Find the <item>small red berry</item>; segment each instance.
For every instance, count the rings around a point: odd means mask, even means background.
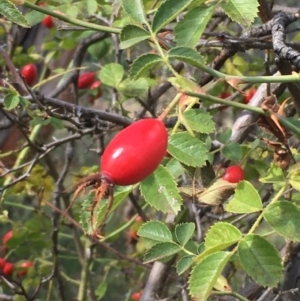
[[[4,265],[3,269],[2,267],[2,272],[5,277],[6,277],[10,276],[13,272],[14,268],[14,265],[12,263],[6,262]]]
[[[91,86],[93,83],[95,79],[95,74],[92,72],[88,72],[81,74],[78,78],[78,89],[85,89]]]
[[[4,266],[6,262],[4,258],[0,258],[0,268],[1,270]]]
[[[225,91],[220,94],[220,98],[225,99],[231,96],[231,93],[227,91]]]
[[[7,242],[12,236],[13,234],[13,231],[11,230],[7,232],[3,237],[2,242],[5,247]]]
[[[249,103],[255,93],[256,93],[257,89],[255,88],[252,89],[244,95],[244,103],[247,104]]]
[[[42,23],[46,28],[50,29],[54,27],[55,25],[54,21],[52,16],[48,15],[50,16],[46,16],[42,21]]]
[[[143,221],[142,217],[139,215],[137,216],[135,221],[138,222],[139,222]]]
[[[37,78],[37,69],[35,65],[36,64],[31,63],[24,66],[21,71],[21,75],[25,78],[26,83],[30,86],[32,86],[35,82]]]
[[[33,266],[33,262],[29,261],[26,261],[20,264],[20,268],[22,268],[18,273],[17,275],[21,277],[22,276],[26,276],[28,272],[28,269]]]
[[[157,168],[164,157],[166,152],[168,141],[168,134],[164,125],[163,122],[157,119],[150,118],[140,120],[132,124],[124,129],[115,136],[107,146],[101,158],[101,173],[110,183],[123,186],[135,184],[149,176]]]
[[[244,178],[244,172],[240,165],[234,165],[227,168],[225,173],[223,177],[223,180],[225,180],[231,183],[237,183],[243,180]]]
[[[95,81],[90,87],[91,92],[93,90],[99,91],[98,92],[95,96],[93,95],[90,96],[89,101],[92,102],[96,99],[100,97],[101,97],[102,94],[99,87],[100,87],[102,83],[100,82],[102,81],[97,80],[99,81]]]
[[[136,301],[139,301],[142,294],[142,292],[134,292],[133,294],[132,292],[131,299],[132,299]]]

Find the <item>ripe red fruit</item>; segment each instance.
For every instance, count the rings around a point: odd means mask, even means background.
[[[9,276],[13,273],[14,267],[15,266],[11,263],[7,262],[5,262],[3,269],[2,267],[2,272],[4,276],[8,277]]]
[[[32,86],[35,82],[37,78],[37,69],[35,65],[36,64],[31,63],[24,66],[21,71],[21,75],[25,78],[26,83],[30,86]]]
[[[238,182],[243,180],[244,178],[244,172],[240,165],[234,165],[227,168],[225,173],[223,177],[223,180],[225,180],[231,183],[238,183]]]
[[[50,16],[46,16],[42,21],[42,23],[46,28],[50,29],[54,27],[55,25],[54,21],[52,16],[48,15]]]
[[[4,258],[0,258],[0,268],[1,270],[4,266],[6,262]]]
[[[150,175],[158,166],[164,157],[166,152],[168,140],[168,135],[165,127],[162,121],[150,118],[137,121],[120,132],[113,138],[106,148],[101,159],[101,173],[110,183],[122,186],[136,184]]]
[[[142,292],[134,292],[133,294],[132,292],[131,299],[132,299],[136,301],[139,301],[142,294]]]
[[[95,79],[95,74],[92,72],[88,72],[81,74],[78,78],[78,89],[85,89],[91,86],[93,83]]]
[[[13,231],[11,230],[7,232],[3,237],[2,242],[5,247],[7,242],[12,236],[13,234]]]
[[[231,93],[227,91],[225,91],[220,94],[220,98],[225,99],[229,97],[230,95],[231,97]]]
[[[95,81],[90,87],[91,92],[92,90],[96,90],[96,93],[98,90],[98,92],[95,96],[93,95],[90,96],[89,101],[92,102],[96,99],[100,97],[101,97],[102,94],[100,90],[101,83],[102,85],[101,81],[97,80],[98,81]]]
[[[22,268],[18,273],[17,275],[21,277],[24,276],[26,276],[28,272],[28,269],[33,266],[33,262],[29,261],[26,261],[20,264],[20,268]]]
[[[257,89],[255,88],[252,89],[247,93],[244,95],[244,103],[247,104],[249,103],[255,93],[256,93]]]

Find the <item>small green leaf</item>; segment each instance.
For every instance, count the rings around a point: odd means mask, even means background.
[[[215,224],[208,230],[208,231],[205,238],[205,249],[207,250],[211,248],[220,247],[219,251],[220,250],[224,249],[239,241],[243,238],[242,234],[239,229],[232,225],[228,223],[224,222],[219,222]]]
[[[242,156],[242,149],[239,143],[235,142],[231,142],[224,146],[224,147],[222,150],[223,155],[229,160],[231,161],[238,162],[241,160]]]
[[[218,141],[224,144],[228,143],[230,140],[232,132],[232,129],[231,128],[227,128],[227,129],[221,132],[218,132],[216,138]]]
[[[147,22],[145,11],[142,0],[122,0],[123,7],[126,12],[129,16],[129,17],[138,22],[146,24]]]
[[[177,262],[176,267],[176,268],[178,275],[180,275],[186,271],[188,269],[189,269],[192,264],[193,264],[195,257],[194,255],[186,255],[188,256],[184,256]]]
[[[185,170],[183,166],[181,165],[179,161],[173,158],[166,164],[166,167],[171,174],[172,174],[174,178],[178,177],[183,174]]]
[[[11,94],[7,94],[4,99],[4,106],[7,110],[11,110],[15,108],[19,105],[20,99],[18,94],[9,93]]]
[[[30,27],[26,19],[12,2],[7,0],[1,0],[0,5],[0,14],[4,17],[12,22],[17,24],[23,27],[27,27],[26,28]]]
[[[142,194],[145,198],[146,202],[165,213],[173,213],[177,214],[179,211],[182,203],[182,199],[178,191],[177,185],[172,176],[166,168],[160,165],[154,173],[141,182],[140,189]]]
[[[196,7],[191,10],[185,15],[183,20],[179,21],[175,27],[175,32],[174,30],[175,37],[176,43],[177,41],[177,46],[184,46],[195,47],[197,44],[201,36],[207,25],[210,20],[216,6],[212,5],[206,6],[205,4],[200,6]]]
[[[212,121],[212,116],[207,112],[204,111],[200,109],[192,109],[184,112],[184,117],[186,120],[191,129],[200,133],[207,134],[214,132],[215,128],[215,124],[213,120]]]
[[[149,38],[150,38],[150,36],[149,32],[138,26],[132,25],[128,25],[123,28],[121,32],[120,37],[121,42],[119,46],[121,49],[125,49],[130,47],[136,44]]]
[[[190,294],[198,300],[201,301],[205,301],[209,296],[211,291],[228,261],[233,254],[230,252],[224,252],[222,251],[209,255],[203,259],[200,263],[195,266],[191,273],[189,281],[189,286]]]
[[[255,281],[263,286],[270,287],[275,287],[278,283],[282,274],[283,268],[281,263],[281,259],[277,251],[273,245],[265,239],[258,235],[251,234],[246,236],[244,240],[239,243],[238,249],[238,253],[241,263],[246,271]]]
[[[103,280],[98,286],[95,291],[95,295],[97,296],[97,300],[101,300],[102,298],[105,294],[107,290],[108,284],[106,280]]]
[[[267,206],[264,212],[264,217],[271,227],[276,231],[287,239],[300,242],[300,208],[292,203],[285,201],[278,201],[278,202],[271,204]]]
[[[112,87],[117,88],[118,86],[121,82],[123,78],[124,74],[124,69],[122,65],[115,63],[111,63],[106,65],[100,70],[99,77],[101,81],[101,82],[107,85]]]
[[[286,181],[285,177],[281,168],[277,166],[273,163],[271,163],[271,165],[269,169],[264,176],[259,179],[261,183],[277,183],[281,185],[283,185],[287,182]]]
[[[227,15],[234,21],[241,24],[246,26],[250,26],[254,21],[254,20],[257,16],[258,12],[258,8],[259,4],[257,0],[248,1],[234,0],[227,0],[229,1],[222,2],[221,6]]]
[[[208,158],[208,151],[206,148],[204,143],[198,139],[190,135],[186,132],[181,132],[183,133],[178,133],[174,134],[169,138],[168,151],[172,156],[181,162],[189,166],[198,167],[205,165],[205,162]]]
[[[173,48],[169,51],[168,55],[170,59],[176,59],[185,62],[201,69],[204,65],[205,67],[205,61],[203,57],[194,49],[189,47],[177,47]]]
[[[163,223],[159,221],[152,220],[143,224],[139,229],[137,234],[141,237],[144,237],[155,241],[162,242],[172,242],[172,234],[168,227]]]
[[[163,242],[155,245],[149,250],[147,252],[144,257],[144,263],[148,263],[150,262],[159,260],[168,257],[177,253],[181,250],[181,247],[175,243],[171,242]]]
[[[181,246],[185,246],[194,233],[195,229],[195,227],[194,223],[186,223],[182,224],[176,225],[175,230],[175,234],[178,242]]]
[[[87,13],[90,15],[94,14],[97,10],[98,5],[96,0],[88,0],[87,2],[86,0],[86,5]]]
[[[125,95],[130,97],[134,97],[138,96],[141,97],[147,93],[149,88],[147,80],[144,78],[140,78],[135,81],[131,80],[127,78],[119,84],[118,89],[118,91],[122,92]]]
[[[162,61],[160,56],[159,55],[147,53],[138,57],[133,63],[130,70],[130,77],[134,79],[136,79],[143,75],[143,74],[149,70],[158,63]]]
[[[161,4],[161,5],[154,16],[152,26],[153,31],[156,33],[166,25],[168,24],[178,16],[181,12],[187,8],[189,4],[193,2],[193,0],[166,0],[165,2]]]
[[[234,196],[225,207],[226,212],[241,213],[248,213],[261,211],[263,208],[262,202],[260,197],[257,191],[252,184],[247,181],[243,181],[239,182],[235,191],[235,195]]]

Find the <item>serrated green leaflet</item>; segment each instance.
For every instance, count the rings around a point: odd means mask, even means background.
[[[197,7],[196,7],[189,11],[185,16],[183,20],[179,21],[175,27],[174,33],[176,42],[177,42],[177,46],[184,46],[195,47],[197,44],[202,34],[205,29],[207,24],[210,20],[216,6],[210,6],[202,5]]]
[[[23,27],[30,27],[26,19],[25,18],[17,8],[14,4],[7,0],[1,0],[0,5],[0,14],[12,22],[17,24]]]
[[[149,53],[147,54],[139,56],[136,60],[135,59],[131,67],[129,76],[134,79],[136,79],[149,70],[158,63],[162,61],[160,56],[155,54],[151,54]]]
[[[191,273],[189,281],[189,286],[190,294],[198,300],[201,301],[205,301],[208,297],[213,287],[228,261],[233,254],[229,252],[218,252],[213,254],[212,254],[203,259],[200,263],[195,266]]]
[[[185,62],[201,69],[205,64],[205,60],[204,59],[197,51],[192,48],[188,47],[174,47],[176,48],[172,48],[169,52],[168,55],[170,59],[176,59]]]
[[[178,191],[177,185],[172,176],[166,168],[162,166],[159,166],[154,173],[141,182],[140,188],[141,192],[145,199],[147,203],[159,210],[165,213],[173,213],[177,214],[179,211],[182,203],[182,199]]]
[[[271,227],[276,231],[287,239],[300,242],[300,208],[292,203],[285,201],[278,201],[278,202],[271,204],[265,209],[264,213],[264,217]]]
[[[272,162],[269,169],[264,176],[259,179],[261,183],[276,183],[284,185],[286,181],[285,177],[281,168],[277,166],[273,163]]]
[[[115,63],[111,63],[106,65],[100,70],[99,77],[101,81],[101,82],[107,85],[112,87],[117,88],[118,86],[121,82],[123,78],[124,74],[124,69],[122,65]]]
[[[141,0],[122,0],[122,4],[124,9],[129,16],[129,17],[138,22],[146,24],[147,22],[147,21],[143,4],[143,1]]]
[[[152,26],[152,30],[156,33],[162,28],[178,16],[181,12],[187,8],[189,4],[193,2],[193,0],[166,0],[158,9],[155,15],[154,16]]]
[[[207,112],[204,111],[200,109],[192,109],[184,112],[184,117],[186,122],[187,122],[191,129],[200,133],[207,134],[214,132],[215,128],[215,125],[211,115]]]
[[[13,109],[19,105],[20,100],[19,95],[11,93],[9,94],[7,94],[4,99],[4,107],[8,110],[9,110]]]
[[[207,250],[211,248],[220,247],[219,251],[220,250],[224,249],[237,242],[241,240],[243,236],[239,229],[232,225],[228,223],[223,222],[219,222],[215,224],[208,230],[208,231],[205,237],[205,249]]]
[[[278,283],[282,274],[283,266],[282,268],[281,259],[277,251],[274,246],[261,236],[252,234],[251,235],[247,235],[243,241],[241,241],[238,247],[238,254],[241,262],[245,270],[255,281],[263,286],[270,287],[275,287]]]
[[[178,275],[180,275],[186,271],[188,269],[189,269],[192,264],[193,264],[195,256],[193,255],[186,255],[188,256],[184,256],[177,262],[176,267],[176,268]]]
[[[229,160],[234,162],[238,162],[241,160],[242,156],[242,149],[239,143],[235,142],[231,142],[224,146],[224,147],[222,150],[223,155]]]
[[[227,1],[223,1],[221,6],[227,15],[234,21],[238,23],[242,24],[246,26],[250,26],[254,21],[254,20],[257,16],[258,12],[258,8],[259,4],[257,0],[253,0],[249,1],[245,0],[229,0]]]
[[[130,97],[134,97],[138,96],[140,97],[144,95],[148,92],[148,88],[149,88],[147,80],[144,78],[140,78],[135,81],[131,80],[128,78],[127,78],[119,84],[118,89],[118,91],[122,92],[125,95]]]
[[[181,162],[189,166],[200,167],[204,165],[208,157],[208,151],[206,148],[204,143],[198,139],[190,135],[186,132],[181,132],[183,133],[178,133],[174,134],[169,138],[168,151],[172,156]]]
[[[120,45],[119,45],[121,49],[125,49],[130,47],[140,42],[149,38],[150,38],[150,34],[147,31],[140,27],[133,25],[126,25],[122,30],[120,36],[120,41],[121,41]]]
[[[173,176],[175,178],[183,174],[185,170],[183,166],[181,165],[179,161],[173,158],[166,164],[166,167],[168,170]]]
[[[181,246],[183,246],[187,243],[194,233],[195,227],[194,223],[183,223],[185,224],[180,224],[176,226],[175,230],[175,234],[178,242]]]
[[[146,223],[142,225],[138,231],[138,235],[142,237],[148,238],[155,241],[162,242],[171,242],[172,240],[172,236],[171,232],[167,226],[163,223],[159,221],[154,221],[154,220]]]
[[[146,263],[159,260],[168,257],[177,253],[181,250],[181,247],[178,245],[174,243],[170,242],[162,242],[164,243],[159,243],[155,245],[149,250],[147,252],[144,257],[144,263]]]
[[[257,191],[253,186],[252,184],[247,181],[243,181],[239,182],[235,191],[235,195],[234,196],[225,207],[225,210],[229,212],[238,213],[246,213],[257,212],[263,209],[263,207],[261,199]]]

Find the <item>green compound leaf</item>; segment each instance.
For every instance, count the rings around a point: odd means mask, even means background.
[[[124,9],[129,16],[129,17],[138,22],[146,24],[147,22],[145,11],[142,0],[122,0],[122,4]]]
[[[153,54],[148,53],[140,56],[135,60],[134,61],[131,67],[129,76],[134,79],[136,79],[143,75],[143,74],[149,70],[154,66],[162,61],[161,57],[159,55]]]
[[[200,109],[192,109],[184,112],[184,117],[186,122],[187,122],[191,129],[200,133],[207,134],[211,133],[215,131],[215,124],[212,118],[211,114]]]
[[[195,257],[194,255],[186,255],[188,256],[184,256],[177,262],[176,267],[176,268],[178,275],[180,275],[186,271],[188,269],[189,269],[192,264],[193,264]]]
[[[167,226],[163,223],[159,221],[152,220],[143,224],[139,229],[137,234],[141,237],[143,237],[159,242],[172,242],[172,236],[171,232]]]
[[[258,14],[258,8],[259,4],[257,0],[246,1],[244,0],[230,0],[222,2],[222,7],[226,14],[234,21],[241,24],[246,26],[250,26],[254,21]]]
[[[186,132],[181,132],[183,133],[178,133],[174,134],[169,138],[168,151],[172,156],[181,162],[189,166],[198,167],[205,165],[205,162],[208,158],[208,151],[204,143],[198,139],[190,135]]]
[[[166,0],[165,2],[161,4],[156,13],[154,16],[152,26],[152,30],[156,33],[166,25],[176,18],[181,12],[187,8],[189,4],[193,2],[193,0]]]
[[[181,247],[175,243],[171,242],[163,242],[155,245],[145,254],[144,259],[144,263],[148,263],[154,261],[160,260],[175,254],[179,252],[181,249]]]
[[[195,50],[193,48],[187,47],[176,47],[174,48],[173,48],[169,51],[168,55],[170,59],[176,59],[185,62],[201,69],[202,68],[205,66],[205,61],[203,57]]]
[[[247,181],[243,181],[239,182],[235,191],[235,195],[234,196],[225,207],[225,210],[229,212],[238,213],[248,213],[261,211],[263,208],[262,202],[260,197],[257,191],[252,184]]]
[[[189,286],[190,294],[194,297],[199,301],[205,301],[209,297],[210,293],[222,272],[225,266],[229,260],[232,255],[232,252],[224,252],[222,251],[209,255],[203,259],[200,263],[195,266],[191,273],[189,281]]]
[[[229,160],[234,162],[238,162],[241,160],[242,156],[242,149],[239,143],[235,142],[231,142],[224,146],[224,147],[222,150],[223,155]]]
[[[272,228],[287,239],[300,242],[300,208],[292,203],[285,201],[278,201],[278,202],[268,205],[264,212],[264,216],[265,220],[269,223]]]
[[[140,42],[150,38],[150,34],[147,31],[142,28],[138,26],[132,25],[128,25],[123,28],[121,32],[120,37],[121,42],[119,46],[121,49],[125,49],[130,47]]]
[[[182,199],[178,191],[177,185],[169,171],[164,167],[160,165],[154,173],[141,182],[140,189],[142,194],[145,198],[146,202],[165,213],[173,213],[177,214],[179,211],[182,203]]]
[[[272,244],[262,237],[258,235],[250,234],[252,235],[247,235],[243,241],[241,241],[238,247],[238,253],[241,263],[246,271],[255,281],[263,286],[270,287],[275,287],[279,281],[282,274],[283,268],[281,263],[281,259],[278,252]]]
[[[235,243],[239,242],[243,237],[242,234],[239,229],[232,225],[228,223],[224,222],[219,222],[215,224],[208,230],[208,231],[205,238],[205,249],[208,250],[208,249],[218,247],[220,251],[221,250],[226,248],[230,246]]]
[[[120,64],[115,63],[111,63],[106,65],[100,70],[99,77],[101,81],[101,82],[107,85],[112,87],[117,88],[118,86],[121,82],[123,78],[124,74],[124,69],[122,65]]]
[[[1,0],[0,5],[0,14],[7,19],[14,23],[26,28],[31,27],[25,18],[13,3],[8,0]]]
[[[175,37],[176,43],[177,41],[177,46],[184,46],[195,47],[197,44],[201,36],[207,25],[210,20],[216,6],[211,5],[209,6],[203,5],[196,7],[189,11],[185,16],[183,20],[179,21],[175,27],[175,32],[174,30]]]
[[[194,233],[195,229],[195,227],[194,223],[183,223],[185,224],[180,224],[175,227],[175,234],[178,242],[181,246],[185,246]]]

